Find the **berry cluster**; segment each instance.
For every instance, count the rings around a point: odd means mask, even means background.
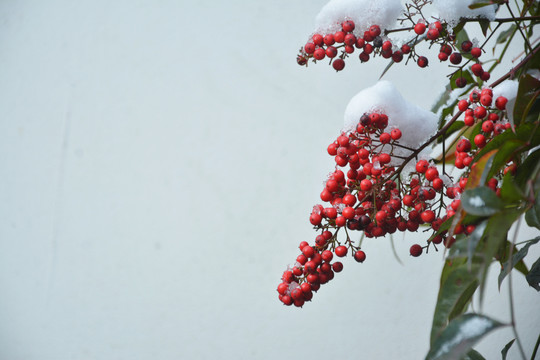
[[[319,233],[316,237],[313,246],[303,241],[299,247],[301,252],[294,265],[285,271],[278,289],[279,299],[286,305],[303,306],[322,285],[333,279],[335,273],[343,270],[343,264],[338,261],[331,263],[335,256],[340,258],[352,253],[356,261],[363,262],[367,256],[351,239],[349,233],[353,231],[362,231],[366,237],[380,237],[399,231],[416,232],[422,224],[435,232],[424,247],[416,243],[410,247],[410,255],[416,257],[421,255],[427,247],[442,243],[449,248],[456,238],[446,236],[446,232],[438,233],[442,223],[456,213],[460,207],[460,195],[465,188],[470,170],[469,166],[477,152],[496,136],[508,128],[509,124],[504,122],[507,99],[501,96],[494,101],[492,89],[472,90],[468,100],[460,100],[457,107],[465,114],[464,123],[468,126],[482,127],[474,138],[474,147],[469,139],[463,138],[457,142],[455,152],[455,164],[458,169],[466,169],[455,185],[448,175],[440,173],[435,165],[424,159],[417,160],[414,171],[405,179],[401,179],[395,168],[413,150],[399,143],[403,134],[399,128],[388,129],[389,117],[380,111],[362,115],[355,129],[347,133],[342,133],[327,148],[328,154],[334,158],[336,168],[329,176],[319,197],[327,205],[315,204],[308,220]],[[470,234],[476,227],[458,225],[452,234]],[[494,178],[488,181],[488,186],[497,192],[498,179]],[[505,171],[515,171],[515,164],[511,164]],[[342,230],[346,233],[341,238],[337,235]],[[450,203],[447,207],[446,198]]]
[[[313,60],[314,62],[329,58],[333,68],[337,71],[343,70],[345,66],[345,59],[357,49],[361,51],[358,58],[363,62],[368,62],[371,56],[379,55],[385,58],[391,58],[395,62],[399,62],[403,60],[403,55],[410,53],[410,48],[407,44],[398,49],[396,49],[392,42],[381,35],[381,28],[377,25],[372,25],[362,34],[352,32],[355,30],[355,23],[351,20],[346,20],[341,25],[341,30],[336,32],[323,35],[318,33],[314,34],[301,50],[297,58],[297,63],[302,66],[307,65],[309,60]]]

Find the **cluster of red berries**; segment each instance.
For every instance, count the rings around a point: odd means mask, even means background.
[[[455,166],[460,170],[470,165],[476,152],[483,147],[496,136],[502,133],[511,127],[510,123],[504,121],[505,116],[504,111],[508,101],[506,97],[500,96],[493,102],[493,91],[489,88],[485,88],[481,90],[475,89],[469,95],[469,100],[463,99],[458,102],[458,109],[464,113],[464,124],[469,127],[478,126],[478,134],[474,136],[473,140],[474,146],[469,139],[465,138],[459,140],[456,146]]]
[[[301,252],[297,257],[295,265],[285,271],[282,277],[282,282],[278,285],[277,289],[280,301],[286,305],[294,305],[298,307],[302,307],[306,301],[310,301],[313,296],[313,292],[318,290],[320,286],[328,282],[334,278],[334,274],[343,271],[343,264],[339,261],[332,262],[334,255],[338,257],[343,257],[347,255],[348,249],[345,245],[339,245],[332,249],[332,251],[318,244],[326,243],[336,236],[329,231],[325,231],[316,237],[316,246],[311,246],[305,241],[300,243],[299,247]],[[353,257],[359,262],[363,262],[366,256],[364,252],[360,250],[356,250]]]
[[[393,61],[398,62],[403,61],[403,55],[409,53],[411,49],[408,45],[404,45],[399,49],[394,49],[394,46],[390,40],[384,39],[381,35],[381,28],[377,25],[373,25],[361,35],[354,35],[355,23],[351,20],[346,20],[341,25],[341,30],[324,35],[316,32],[300,51],[300,53],[297,57],[297,63],[302,66],[307,65],[309,60],[318,61],[329,58],[333,68],[337,71],[343,70],[345,66],[345,58],[357,49],[362,50],[358,58],[363,62],[368,62],[371,56],[380,55],[385,58],[392,58]],[[340,49],[342,53],[338,55]]]

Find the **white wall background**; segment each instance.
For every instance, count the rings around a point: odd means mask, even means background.
[[[297,257],[297,243],[315,238],[308,221],[311,206],[317,202],[323,180],[334,162],[324,151],[340,129],[345,105],[357,91],[375,82],[386,63],[382,60],[362,65],[351,62],[339,75],[323,64],[300,69],[294,61],[298,48],[304,43],[323,0],[253,2],[237,1],[2,1],[0,9],[0,360],[122,359],[242,359],[313,358],[420,359],[426,354],[441,262],[441,253],[410,259],[407,248],[419,238],[396,236],[396,246],[405,266],[396,263],[386,238],[365,242],[368,259],[363,265],[347,259],[344,272],[325,285],[302,310],[281,306],[275,290],[283,269]],[[433,64],[430,71],[395,66],[388,74],[408,100],[429,108],[445,80],[444,67]],[[527,351],[532,350],[538,332],[538,295],[516,275],[518,322]],[[484,310],[501,321],[509,321],[506,288],[498,295],[494,277]],[[497,358],[501,347],[513,337],[509,330],[499,330],[477,347],[490,359]],[[531,230],[522,230],[523,240],[536,234]]]

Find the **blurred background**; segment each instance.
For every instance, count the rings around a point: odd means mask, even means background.
[[[326,285],[301,309],[282,307],[275,290],[287,265],[295,262],[300,241],[313,241],[315,235],[307,218],[335,161],[325,151],[340,131],[346,104],[358,91],[375,83],[388,62],[378,59],[362,65],[351,59],[342,73],[336,73],[325,64],[300,68],[294,57],[311,33],[316,15],[326,0],[308,0],[258,2],[232,1],[8,1],[0,1],[0,360],[120,359],[241,359],[312,358],[420,359],[426,355],[442,260],[442,252],[411,258],[408,254],[409,245],[426,239],[420,234],[395,235],[395,248],[403,266],[394,257],[389,239],[372,239],[362,244],[368,258],[362,265],[346,258],[344,271]],[[413,64],[392,67],[384,78],[392,80],[407,100],[429,109],[446,82],[447,67],[433,62],[426,71]],[[538,295],[519,274],[514,276],[518,328],[529,354],[537,337],[539,314]],[[495,265],[483,311],[497,320],[509,322],[507,283],[497,292]],[[490,359],[499,357],[502,346],[514,337],[509,329],[495,331],[476,348]],[[526,227],[519,232],[523,241],[539,234]]]

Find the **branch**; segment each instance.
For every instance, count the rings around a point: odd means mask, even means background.
[[[448,129],[460,116],[464,112],[458,111],[437,133],[432,136],[423,144],[410,154],[402,163],[402,164],[387,177],[384,182],[385,182],[401,172],[406,165],[413,159],[417,157],[420,152],[439,137],[444,134],[445,134]],[[507,73],[493,83],[489,85],[490,88],[494,88],[504,81],[514,76],[516,71],[525,65],[534,55],[534,54],[540,50],[540,47],[537,47],[523,59],[523,60]]]

